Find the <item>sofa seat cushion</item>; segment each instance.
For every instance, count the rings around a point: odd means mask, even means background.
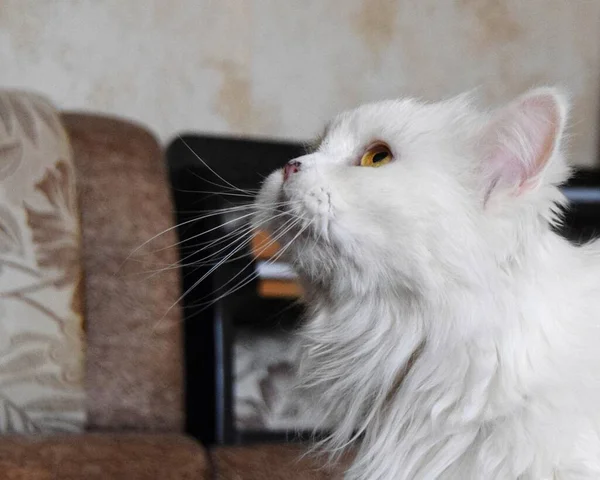
[[[20,480],[122,480],[202,480],[210,478],[210,470],[206,455],[202,447],[192,440],[182,435],[92,434],[77,435],[45,436],[8,436],[0,438],[0,471],[3,479]]]
[[[324,457],[311,454],[307,454],[307,447],[303,445],[290,444],[284,445],[260,445],[233,447],[219,447],[212,450],[211,455],[216,480],[342,480],[343,473],[349,464],[350,454],[344,457],[335,465],[328,465]]]

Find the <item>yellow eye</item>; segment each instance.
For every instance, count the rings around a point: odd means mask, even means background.
[[[361,159],[360,166],[377,167],[384,165],[390,162],[394,158],[388,146],[380,143],[368,148]]]

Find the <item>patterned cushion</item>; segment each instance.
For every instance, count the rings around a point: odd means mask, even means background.
[[[40,97],[19,92],[0,92],[0,433],[72,431],[82,431],[85,419],[83,377],[83,352],[80,250],[80,233],[71,150],[66,134],[53,107]]]

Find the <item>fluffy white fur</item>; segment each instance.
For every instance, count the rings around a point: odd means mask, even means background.
[[[339,116],[330,124],[317,151],[300,158],[302,168],[285,182],[279,170],[266,179],[257,201],[257,223],[266,222],[275,233],[290,214],[303,220],[281,237],[288,259],[295,265],[305,289],[310,316],[303,332],[306,338],[305,384],[319,393],[316,399],[337,423],[327,446],[334,452],[356,443],[358,455],[345,478],[365,480],[440,479],[600,479],[600,246],[595,243],[575,248],[552,231],[565,201],[557,186],[567,178],[569,170],[560,150],[567,108],[563,95],[551,89],[537,89],[492,113],[478,111],[465,96],[430,105],[408,99],[370,104]],[[365,148],[376,139],[388,143],[395,161],[379,168],[357,167]]]

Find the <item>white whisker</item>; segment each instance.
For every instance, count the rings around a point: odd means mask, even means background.
[[[258,272],[254,272],[243,279],[235,286],[231,289],[212,300],[207,302],[203,302],[192,305],[194,307],[203,307],[193,315],[200,314],[204,310],[220,300],[234,293],[258,278],[259,274]],[[265,263],[271,264],[277,261],[293,243],[307,228],[309,228],[312,222],[309,222],[296,233],[295,236],[270,259]]]
[[[263,252],[276,243],[278,239],[282,237],[288,232],[297,226],[303,219],[292,219],[287,222],[281,227],[273,233],[270,238],[270,241],[259,250],[258,254]],[[243,272],[248,268],[253,265],[252,260],[235,275],[224,284],[212,293],[214,293],[221,290],[229,284]],[[292,222],[291,224],[288,222]]]
[[[210,171],[218,178],[223,181],[226,185],[230,186],[230,187],[243,193],[253,193],[237,187],[225,179],[220,175],[205,162],[191,147],[183,138],[180,134],[178,137],[182,142],[199,161]]]

